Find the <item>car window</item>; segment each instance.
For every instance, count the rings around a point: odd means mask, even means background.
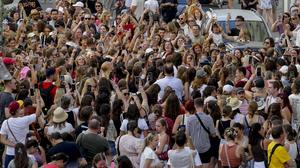
[[[246,27],[247,27],[249,32],[251,36],[251,41],[263,42],[266,37],[269,37],[267,30],[267,29],[264,23],[260,21],[247,21],[246,23]],[[223,30],[227,30],[225,28],[225,21],[218,21],[219,25],[221,26]],[[235,26],[234,21],[230,21],[230,28],[234,28]]]

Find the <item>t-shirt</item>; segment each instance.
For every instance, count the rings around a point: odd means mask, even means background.
[[[5,108],[9,107],[8,106],[14,99],[11,93],[5,92],[1,92],[0,95],[0,126],[5,119]]]
[[[107,152],[109,150],[109,146],[108,142],[105,138],[100,135],[92,133],[90,133],[87,131],[86,131],[78,135],[76,142],[79,147],[80,145],[80,147],[84,153],[86,159],[89,165],[91,165],[93,159],[96,154],[99,153]]]
[[[169,150],[168,153],[169,160],[168,161],[168,165],[169,165],[173,168],[188,168],[192,167],[192,162],[195,166],[199,166],[203,164],[202,163],[199,156],[198,152],[197,152],[194,150],[192,150],[188,147],[184,147],[183,149],[177,150]]]
[[[227,34],[230,36],[239,36],[240,30],[236,28],[231,28],[231,33]]]
[[[7,136],[9,141],[15,143],[15,144],[20,143],[26,144],[25,143],[27,133],[28,135],[29,129],[29,125],[34,122],[36,121],[36,114],[32,114],[32,115],[21,117],[14,118],[10,118],[4,121],[1,127],[1,129],[0,134],[3,135]],[[13,147],[7,146],[6,154],[9,155],[15,155],[15,150]],[[10,128],[10,130],[9,131],[8,124]]]
[[[141,118],[139,118],[138,121],[138,127],[143,131],[148,130],[149,128],[145,119]],[[128,119],[124,119],[122,122],[120,129],[122,131],[127,131],[127,129]],[[143,138],[143,134],[141,135],[142,137],[140,138]]]
[[[283,168],[285,167],[284,164],[291,159],[291,158],[287,151],[283,146],[279,146],[274,152],[271,158],[271,162],[270,163],[269,168]],[[273,148],[277,143],[274,141],[272,141],[268,146],[268,160],[269,162],[270,155]]]
[[[15,165],[14,160],[14,159],[10,161],[8,167],[9,168],[17,168]],[[30,158],[29,157],[28,166],[30,168],[34,165],[34,161]]]
[[[60,127],[54,127],[54,125],[49,126],[48,129],[47,134],[50,135],[53,133],[58,132],[61,134],[64,133],[71,133],[75,130],[74,129],[73,127],[70,123],[66,122],[64,127],[58,128]]]
[[[156,12],[159,7],[158,1],[156,0],[147,0],[145,3],[145,9],[148,9],[154,13],[156,13]]]
[[[158,157],[155,153],[150,147],[146,147],[143,152],[141,156],[140,167],[140,168],[144,168],[145,163],[146,159],[148,159],[152,160],[151,165],[151,167],[154,167],[160,163],[160,161]]]
[[[135,12],[134,12],[136,19],[139,19],[143,13],[144,9],[144,0],[132,0],[131,7],[134,6],[136,6]]]

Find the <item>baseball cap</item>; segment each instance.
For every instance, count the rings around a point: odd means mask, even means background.
[[[84,7],[84,4],[81,2],[79,1],[77,2],[72,6],[77,7]]]
[[[3,57],[3,62],[6,66],[7,65],[15,64],[16,60],[12,58],[6,57],[4,59]]]

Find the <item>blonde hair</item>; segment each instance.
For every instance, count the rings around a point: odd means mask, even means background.
[[[144,150],[148,145],[149,147],[149,145],[157,136],[157,134],[153,132],[154,133],[149,133],[145,139],[144,140],[144,147],[142,151],[144,151]]]
[[[194,89],[196,89],[201,88],[199,87],[207,82],[207,78],[206,77],[202,78],[195,77],[195,78],[192,82],[192,88]]]
[[[61,102],[60,104],[62,96],[66,95],[65,94],[65,92],[63,88],[58,88],[56,91],[56,93],[54,99],[54,104],[57,104],[55,105],[60,106]]]

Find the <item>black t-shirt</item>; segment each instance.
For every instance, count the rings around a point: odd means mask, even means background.
[[[31,11],[31,10],[35,9],[39,7],[41,8],[41,6],[38,0],[20,0],[19,3],[19,4],[23,4],[21,5],[23,6],[27,16],[29,16]]]
[[[227,34],[230,36],[239,36],[240,30],[240,29],[235,28],[231,28],[231,33]]]
[[[8,107],[9,104],[13,101],[14,101],[14,99],[11,93],[5,92],[1,92],[0,95],[0,126],[5,119],[6,119],[5,116],[5,108]]]
[[[78,161],[78,160],[81,156],[81,154],[78,146],[73,142],[64,141],[58,144],[57,144],[51,148],[49,150],[46,158],[48,163],[49,162],[51,161],[50,157],[58,153],[63,153],[69,156],[69,162],[74,162]]]
[[[81,124],[76,128],[75,132],[76,136],[76,137],[81,133],[84,131],[86,131],[88,128],[88,124],[89,123],[85,122]]]

